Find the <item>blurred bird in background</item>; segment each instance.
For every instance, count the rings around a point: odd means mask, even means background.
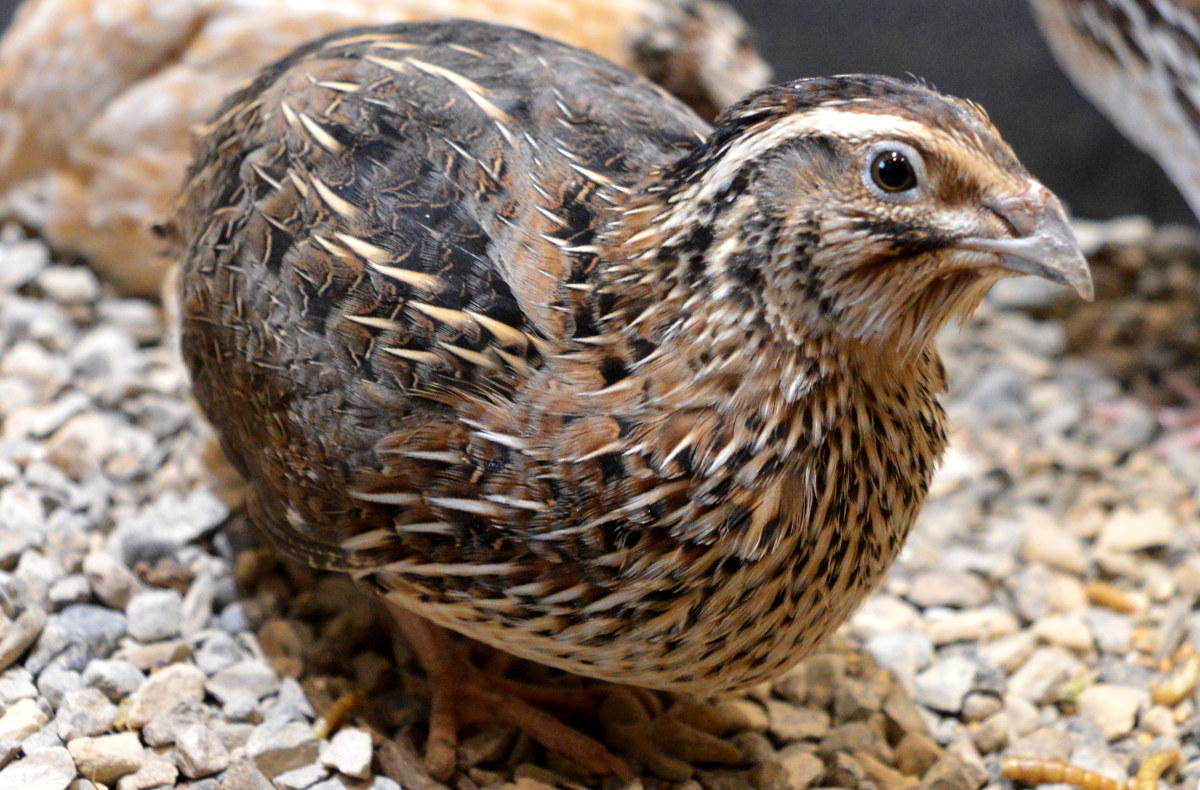
[[[1060,64],[1081,91],[1110,118],[1123,134],[1157,161],[1187,200],[1194,213],[1200,215],[1200,1],[1185,0],[1030,0],[1037,22]]]

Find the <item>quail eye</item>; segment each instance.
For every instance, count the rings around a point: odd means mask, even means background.
[[[907,191],[915,188],[919,184],[915,168],[907,155],[899,150],[889,149],[876,154],[870,165],[870,174],[875,185],[885,192],[894,193]]]

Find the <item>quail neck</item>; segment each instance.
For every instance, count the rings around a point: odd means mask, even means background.
[[[710,373],[727,378],[734,371],[750,402],[763,396],[757,385],[769,379],[787,402],[801,397],[818,377],[835,369],[856,376],[889,376],[932,362],[932,337],[951,318],[966,320],[995,281],[1015,274],[1036,274],[1072,287],[1090,299],[1090,277],[1058,200],[1025,171],[978,105],[933,93],[925,87],[874,76],[854,75],[767,87],[723,112],[709,138],[616,199],[618,217],[609,233],[610,255],[599,297],[620,306],[606,317],[656,341],[657,352],[641,364],[679,365],[685,359],[690,369],[681,375],[694,386]]]

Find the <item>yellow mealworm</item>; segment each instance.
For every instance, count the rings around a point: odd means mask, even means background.
[[[362,692],[355,691],[343,695],[337,699],[313,725],[314,734],[319,741],[326,738],[335,731],[349,712],[361,704],[365,698]]]
[[[1087,770],[1058,760],[1024,757],[1009,757],[1001,761],[1002,776],[1007,779],[1030,784],[1063,783],[1085,790],[1126,790],[1122,783],[1094,771]]]
[[[1165,771],[1179,760],[1179,752],[1176,748],[1152,754],[1143,761],[1136,777],[1123,783],[1099,773],[1058,760],[1029,757],[1009,757],[1001,761],[1002,776],[1006,779],[1029,784],[1062,783],[1084,790],[1156,790],[1158,780]]]
[[[1091,581],[1085,587],[1085,592],[1089,601],[1093,604],[1119,612],[1129,614],[1136,613],[1141,608],[1137,599],[1125,591],[1109,583],[1097,581]]]
[[[1135,779],[1130,781],[1130,790],[1156,790],[1159,777],[1180,759],[1179,749],[1169,749],[1152,755],[1143,760]]]
[[[1183,655],[1182,662],[1177,664],[1166,678],[1151,682],[1150,687],[1151,698],[1155,703],[1173,707],[1191,695],[1200,679],[1200,657],[1188,644],[1180,651]]]

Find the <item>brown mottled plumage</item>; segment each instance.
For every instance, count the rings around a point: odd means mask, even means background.
[[[894,559],[923,500],[946,437],[937,395],[945,384],[932,336],[951,316],[967,317],[996,279],[1017,272],[1041,274],[1090,295],[1090,280],[1056,199],[1024,171],[977,106],[888,78],[856,76],[804,81],[756,92],[721,115],[714,130],[657,87],[589,53],[512,29],[463,22],[365,29],[303,47],[235,97],[203,134],[174,225],[180,240],[184,352],[200,403],[253,492],[250,507],[257,524],[287,553],[321,567],[348,570],[412,613],[520,656],[612,682],[705,693],[748,687],[792,666],[845,617]]]

